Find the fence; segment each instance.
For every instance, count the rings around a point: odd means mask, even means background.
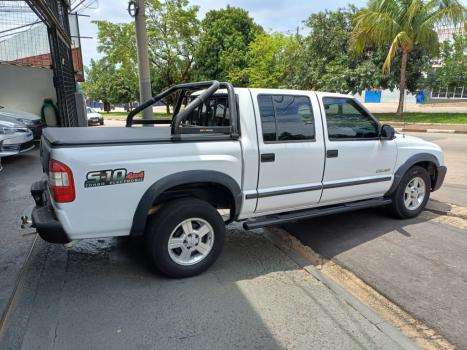
[[[457,87],[453,88],[444,88],[434,89],[431,91],[431,95],[430,98],[434,100],[439,99],[443,99],[443,100],[447,99],[466,100],[467,100],[467,87]]]

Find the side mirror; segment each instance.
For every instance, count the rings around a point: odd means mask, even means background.
[[[395,137],[395,129],[391,126],[387,124],[383,124],[380,131],[380,139],[383,140],[393,140]]]

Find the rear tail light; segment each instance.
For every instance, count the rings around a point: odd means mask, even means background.
[[[54,200],[59,203],[65,203],[74,201],[75,197],[75,192],[73,176],[71,169],[69,167],[62,163],[53,159],[49,160],[49,188]]]

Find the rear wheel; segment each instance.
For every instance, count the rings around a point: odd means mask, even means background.
[[[168,277],[187,277],[196,275],[206,270],[219,256],[223,247],[225,234],[225,223],[215,208],[205,201],[190,198],[176,200],[165,204],[159,212],[149,220],[146,230],[147,247],[149,255],[157,269]]]
[[[426,169],[418,166],[415,166],[409,169],[402,179],[396,191],[392,196],[392,211],[395,216],[403,219],[418,216],[425,207],[429,199],[430,193],[430,185],[431,183],[429,175]]]

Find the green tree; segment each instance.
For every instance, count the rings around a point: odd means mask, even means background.
[[[463,87],[467,88],[467,35],[455,35],[452,41],[446,41],[442,43],[440,51],[440,56],[436,65],[428,72],[427,83],[432,89],[445,88],[451,89],[456,88]]]
[[[91,59],[89,66],[85,67],[85,74],[86,80],[82,83],[82,87],[87,99],[99,101],[106,103],[115,103],[115,88],[113,83],[116,71],[115,66],[104,59],[97,60]]]
[[[294,63],[301,51],[301,47],[300,43],[295,36],[290,36],[282,34],[276,33],[269,34],[265,33],[261,33],[250,43],[247,56],[248,62],[248,66],[240,71],[241,75],[234,80],[238,80],[248,81],[248,85],[252,87],[285,88],[290,88],[294,87],[295,77]]]
[[[137,65],[137,55],[135,27],[133,23],[115,23],[104,21],[92,21],[97,25],[98,33],[97,37],[98,41],[97,51],[105,55],[107,61],[111,63],[131,66],[136,67]]]
[[[302,72],[301,87],[305,89],[324,90],[345,93],[357,93],[372,85],[381,85],[385,88],[393,88],[393,81],[391,76],[385,74],[377,69],[382,59],[382,53],[377,50],[367,50],[364,55],[357,56],[350,53],[350,41],[352,29],[352,20],[357,10],[353,7],[342,9],[334,11],[326,11],[313,14],[305,21],[305,25],[311,30],[303,39],[303,59],[293,64],[300,65]]]
[[[149,46],[152,76],[152,83],[153,91],[159,92],[175,84],[190,81],[193,77],[193,72],[194,54],[197,41],[200,31],[200,23],[197,18],[198,6],[189,6],[188,0],[166,0],[163,2],[156,0],[148,0],[147,16],[148,42]],[[173,101],[170,97],[167,101],[167,109]]]
[[[126,72],[124,65],[117,68],[115,64],[109,62],[105,57],[97,61],[92,59],[89,66],[85,67],[85,72],[86,80],[81,85],[85,94],[86,98],[107,103],[131,103],[138,98],[137,77],[134,71]]]
[[[352,34],[352,45],[356,52],[363,52],[366,47],[390,47],[383,65],[383,72],[389,72],[394,59],[397,55],[401,55],[400,68],[400,79],[399,83],[400,97],[396,115],[400,117],[402,113],[406,86],[406,75],[408,59],[414,49],[418,47],[422,48],[433,54],[438,51],[438,37],[434,27],[443,21],[456,25],[466,26],[466,9],[458,0],[433,0],[429,1],[417,0],[369,0],[368,8],[361,11],[355,16],[354,26]]]
[[[227,8],[219,10],[212,10],[208,12],[202,22],[202,31],[195,55],[195,65],[199,79],[209,80],[214,79],[222,81],[228,80],[238,86],[245,86],[247,82],[242,76],[241,71],[247,67],[248,61],[247,57],[249,44],[254,40],[257,35],[263,31],[261,27],[257,25],[245,10],[235,7],[227,6]]]
[[[94,80],[97,84],[104,80],[107,85],[106,89],[114,94],[107,102],[116,103],[131,103],[139,99],[139,89],[137,67],[137,54],[135,32],[135,28],[133,23],[113,23],[105,21],[94,21],[98,28],[98,51],[104,55],[104,58],[100,60],[98,65],[92,65],[89,67],[88,74],[94,76]],[[108,72],[112,66],[112,72],[113,76],[111,80],[105,75],[101,78],[92,74],[96,69],[98,73],[102,65],[106,66]]]

